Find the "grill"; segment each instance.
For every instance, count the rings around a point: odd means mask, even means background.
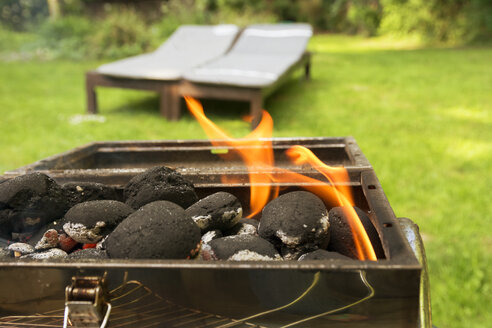
[[[0,327],[23,326],[42,323],[48,326],[62,326],[65,302],[65,287],[71,285],[72,278],[96,277],[105,281],[106,299],[112,308],[109,318],[109,327],[146,326],[167,327],[353,327],[428,327],[430,323],[430,309],[424,252],[417,228],[410,220],[395,217],[373,169],[352,137],[340,138],[289,138],[272,140],[277,166],[321,179],[321,175],[309,167],[294,167],[282,153],[293,144],[307,146],[324,162],[331,165],[343,165],[348,171],[356,205],[367,212],[380,237],[384,252],[377,262],[340,260],[323,261],[247,262],[212,262],[177,260],[108,260],[103,263],[87,260],[76,262],[33,262],[1,261],[0,267]],[[198,195],[202,197],[218,191],[227,191],[238,196],[247,212],[249,205],[248,179],[244,165],[239,162],[225,162],[216,155],[230,151],[227,147],[213,147],[209,141],[196,140],[96,142],[5,173],[1,179],[8,179],[33,171],[42,171],[61,183],[72,181],[91,181],[121,187],[135,175],[154,165],[165,165],[175,168],[195,184]],[[219,177],[225,173],[235,176],[234,183],[222,184]],[[283,192],[297,190],[302,186],[282,183]]]

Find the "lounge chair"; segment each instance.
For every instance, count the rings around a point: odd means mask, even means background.
[[[312,34],[311,26],[307,24],[265,24],[261,25],[251,25],[242,32],[230,51],[221,57],[185,72],[183,81],[179,85],[179,95],[188,95],[196,97],[243,100],[250,101],[250,113],[253,118],[252,127],[256,126],[261,119],[261,113],[264,99],[289,77],[290,73],[297,68],[304,67],[306,79],[310,77],[310,55],[306,50],[307,44]],[[171,101],[171,105],[176,107],[169,110],[179,117],[179,101]]]
[[[94,114],[98,112],[96,93],[95,88],[99,86],[136,89],[154,91],[160,93],[160,113],[170,119],[176,116],[168,111],[172,106],[168,103],[172,101],[173,89],[182,78],[185,71],[193,67],[199,66],[220,56],[228,51],[238,35],[239,28],[234,25],[201,26],[186,25],[178,28],[166,42],[153,52],[124,59],[100,66],[96,70],[87,72],[86,77],[86,85],[88,112]]]

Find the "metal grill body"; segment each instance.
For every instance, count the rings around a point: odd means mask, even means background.
[[[276,165],[316,178],[323,179],[316,171],[307,167],[295,167],[287,161],[282,151],[295,144],[305,145],[327,164],[345,166],[348,171],[356,205],[368,213],[380,237],[385,256],[376,262],[347,260],[262,262],[214,262],[179,260],[109,260],[102,263],[89,260],[75,262],[32,262],[0,261],[0,313],[5,316],[47,313],[64,307],[64,290],[74,276],[106,276],[110,289],[118,288],[129,280],[136,281],[165,303],[176,307],[168,317],[162,315],[167,311],[139,312],[137,301],[120,308],[130,318],[135,315],[154,323],[156,327],[221,327],[255,325],[265,327],[416,327],[429,325],[429,305],[423,303],[425,269],[422,258],[417,251],[413,251],[400,225],[411,229],[412,222],[397,219],[371,166],[358,147],[354,138],[303,138],[273,139]],[[225,147],[218,149],[206,141],[176,141],[98,142],[5,173],[4,180],[32,171],[44,172],[59,182],[86,181],[100,182],[121,187],[135,175],[154,165],[166,165],[175,168],[193,182],[200,197],[219,191],[227,191],[236,195],[247,209],[249,205],[249,187],[245,166],[238,161],[225,162],[216,154],[230,151]],[[224,173],[236,176],[234,184],[222,184],[219,177]],[[123,327],[127,321],[112,321],[119,312],[112,312],[108,326]],[[299,190],[302,186],[282,183],[283,191]],[[422,245],[420,241],[414,239],[412,243]],[[217,319],[223,322],[209,323]],[[157,309],[163,304],[155,303]]]

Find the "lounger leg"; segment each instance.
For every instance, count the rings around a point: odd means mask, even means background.
[[[250,102],[250,114],[252,117],[251,129],[255,129],[257,127],[260,122],[262,117],[263,101],[262,95],[259,93],[253,97]]]
[[[179,120],[180,116],[180,99],[177,85],[167,85],[163,86],[160,92],[160,114],[170,121],[175,121]]]
[[[97,114],[98,110],[97,103],[97,96],[95,90],[95,84],[93,80],[94,76],[89,71],[86,75],[86,86],[87,108],[87,112],[90,114]]]
[[[311,78],[311,59],[310,56],[306,62],[305,67],[305,78],[306,80],[310,80]]]
[[[179,87],[177,85],[173,85],[169,87],[169,108],[171,120],[175,121],[179,120],[181,116],[180,99]]]
[[[160,112],[161,116],[164,116],[167,120],[171,120],[169,110],[169,93],[168,86],[163,86],[159,92],[160,96]]]

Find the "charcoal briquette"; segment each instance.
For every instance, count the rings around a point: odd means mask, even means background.
[[[59,236],[57,230],[53,229],[49,229],[44,233],[42,238],[36,243],[35,248],[36,251],[43,250],[53,248],[58,246],[59,240]]]
[[[95,248],[87,248],[89,249],[84,249],[73,252],[69,254],[68,254],[67,258],[72,260],[79,259],[105,259],[109,258],[105,250],[103,250]]]
[[[50,249],[42,252],[32,253],[25,255],[21,256],[21,259],[29,259],[42,260],[55,259],[59,259],[66,258],[68,254],[64,251],[58,248],[52,248]]]
[[[70,182],[62,185],[62,189],[69,203],[70,208],[71,207],[79,203],[96,200],[119,200],[119,198],[114,187],[105,185],[100,183],[90,182]]]
[[[292,249],[300,249],[313,250],[319,248],[325,248],[328,244],[330,235],[327,209],[322,200],[312,193],[304,191],[294,191],[282,195],[268,203],[263,210],[258,231],[260,237],[264,238],[274,244],[278,249],[284,245]]]
[[[22,243],[18,242],[20,243],[15,243],[11,244],[8,246],[8,250],[12,253],[16,252],[22,255],[33,253],[35,251],[34,247],[26,243]]]
[[[3,259],[8,259],[12,257],[12,253],[10,252],[8,248],[4,247],[0,248],[0,260]]]
[[[110,235],[108,235],[106,236],[97,243],[95,248],[101,250],[105,250],[105,242],[107,238]]]
[[[294,260],[298,260],[299,257],[306,253],[306,250],[304,249],[293,249],[283,245],[280,250],[280,254],[284,260],[289,260],[287,261]]]
[[[124,203],[112,200],[96,200],[77,204],[68,211],[65,215],[63,229],[65,233],[79,243],[96,243],[101,240],[104,236],[108,234],[124,219],[133,212],[132,208]]]
[[[351,260],[351,258],[343,255],[337,252],[329,251],[321,249],[318,249],[318,250],[301,255],[298,260],[300,261],[309,260]]]
[[[242,218],[242,206],[236,196],[226,192],[217,192],[200,200],[186,209],[187,213],[201,229],[202,233],[208,231],[217,229],[223,231],[231,228]]]
[[[249,218],[243,218],[238,221],[241,223],[253,225],[256,229],[258,229],[259,223],[259,221],[255,219]]]
[[[280,260],[281,258],[273,245],[267,241],[257,236],[247,235],[237,235],[233,236],[228,236],[212,240],[202,248],[202,259],[209,260],[220,260],[243,261],[255,261],[276,260]]]
[[[62,217],[65,212],[68,208],[68,203],[60,186],[53,179],[42,173],[36,172],[16,177],[6,181],[0,185],[0,235],[8,239],[11,232],[24,232],[35,231],[47,223]]]
[[[117,226],[115,230],[107,237],[105,244],[108,255],[112,258],[136,258],[159,259],[184,259],[193,255],[196,250],[201,238],[200,229],[181,207],[168,201],[157,201],[145,205],[133,213]]]
[[[34,232],[26,242],[33,246],[35,246],[43,237],[46,231],[52,229],[56,231],[60,234],[61,233],[63,233],[63,226],[66,222],[62,218],[55,221],[49,223],[38,230],[38,231]]]
[[[334,207],[329,212],[329,218],[331,230],[331,238],[327,249],[333,251],[339,252],[343,255],[353,258],[357,258],[357,252],[354,241],[353,235],[346,217],[346,215],[342,207]],[[378,258],[384,257],[384,253],[380,241],[379,236],[370,219],[366,213],[358,207],[354,207],[355,210],[360,219],[363,226],[372,244]]]
[[[230,229],[227,230],[223,233],[228,236],[231,235],[258,235],[258,233],[257,228],[253,225],[248,223],[238,222],[237,224]]]
[[[201,240],[204,244],[208,243],[212,240],[219,238],[220,238],[223,236],[221,231],[219,230],[211,230],[202,235]]]
[[[179,205],[184,208],[187,208],[198,200],[193,184],[173,169],[163,166],[159,166],[150,169],[132,178],[124,189],[124,195],[126,199],[126,203],[135,209],[137,209],[149,203],[160,200],[166,200]]]

